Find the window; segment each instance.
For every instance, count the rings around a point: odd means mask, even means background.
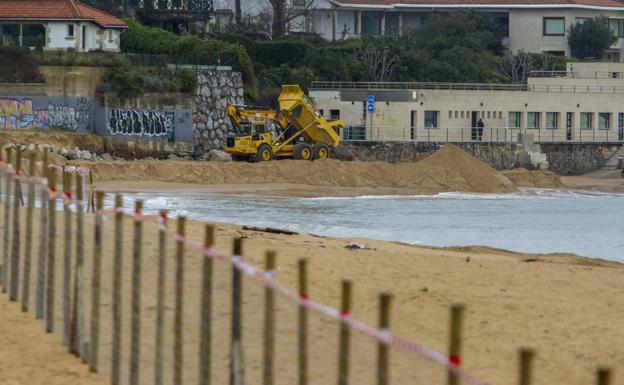
[[[577,24],[582,24],[586,22],[588,20],[590,20],[590,18],[579,17],[578,16],[575,20]]]
[[[319,109],[320,116],[323,117],[324,117],[324,110],[323,109]]]
[[[540,127],[540,112],[528,112],[527,115],[527,129],[539,129]]]
[[[344,128],[343,133],[344,134],[343,139],[348,140],[366,140],[366,128],[362,126],[349,126]]]
[[[580,128],[586,130],[594,129],[593,128],[593,113],[584,112],[580,112]]]
[[[561,17],[543,17],[543,36],[565,36],[565,18]]]
[[[624,19],[609,19],[608,22],[609,22],[609,26],[610,28],[617,37],[622,38],[624,37]]]
[[[459,111],[455,111],[454,115],[455,113],[455,119],[458,119],[459,117]]]
[[[68,24],[67,27],[67,37],[69,38],[73,38],[75,35],[75,26],[72,24]]]
[[[330,118],[331,120],[335,120],[340,119],[340,110],[332,109],[330,111]]]
[[[548,129],[556,129],[558,128],[559,114],[560,113],[554,112],[546,112],[545,117],[545,128]]]
[[[410,136],[411,140],[414,140],[416,136],[417,124],[417,111],[412,110],[410,116]]]
[[[544,55],[555,56],[565,56],[565,51],[544,51],[543,53]]]
[[[610,129],[611,124],[611,113],[599,113],[598,116],[598,128],[607,130]]]
[[[509,112],[508,123],[509,128],[520,128],[521,126],[521,112]]]
[[[438,111],[425,111],[425,128],[438,128]]]
[[[461,119],[464,119],[464,111],[461,111]]]
[[[112,30],[108,30],[108,40],[109,42],[113,42],[114,40],[114,31]]]
[[[448,118],[451,119],[453,118],[453,114],[452,111],[449,111],[448,114]]]

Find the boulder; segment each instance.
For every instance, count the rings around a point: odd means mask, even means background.
[[[232,159],[231,155],[221,150],[213,149],[207,153],[205,159],[210,161],[227,162],[232,161]]]

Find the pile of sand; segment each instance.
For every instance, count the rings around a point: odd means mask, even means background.
[[[552,172],[541,170],[532,171],[522,168],[512,170],[504,171],[501,173],[519,187],[540,188],[561,188],[565,186],[560,176]]]
[[[84,161],[75,163],[92,168],[94,172],[96,181],[152,181],[186,183],[215,185],[240,184],[279,184],[284,183],[353,188],[361,187],[376,188],[397,188],[408,189],[413,193],[432,194],[445,191],[486,192],[515,192],[517,187],[500,173],[453,145],[445,145],[437,152],[420,162],[392,164],[381,162],[346,162],[334,160],[306,161],[284,160],[258,163],[236,162],[220,163],[212,162],[162,161],[104,162],[100,161],[94,162]]]

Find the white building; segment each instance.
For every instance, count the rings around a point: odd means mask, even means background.
[[[337,40],[365,36],[374,36],[400,34],[407,29],[418,27],[427,16],[434,12],[447,12],[461,10],[487,13],[492,15],[508,34],[503,43],[514,53],[521,49],[528,52],[570,55],[566,34],[569,25],[602,15],[610,20],[610,24],[616,35],[620,38],[607,54],[607,58],[613,61],[624,61],[624,2],[617,0],[544,0],[408,0],[315,0],[314,8],[308,22],[308,32],[315,32],[327,40]]]
[[[344,140],[463,142],[478,140],[474,135],[480,118],[484,124],[483,141],[516,142],[519,133],[532,134],[537,142],[595,142],[624,144],[624,63],[569,63],[567,71],[534,73],[527,84],[490,84],[313,82],[309,95],[326,118],[345,120],[346,126],[340,134]],[[374,105],[370,107],[369,98],[374,100]]]
[[[4,45],[14,45],[28,47],[41,47],[48,50],[71,49],[81,52],[86,52],[94,50],[112,51],[116,52],[120,50],[120,39],[121,31],[128,27],[123,21],[107,13],[73,0],[0,0],[0,42]]]

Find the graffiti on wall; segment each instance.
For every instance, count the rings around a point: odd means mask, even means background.
[[[13,130],[34,128],[34,117],[33,104],[31,99],[4,98],[0,98],[0,129],[9,129]]]
[[[77,131],[81,125],[88,126],[90,122],[94,109],[94,104],[87,98],[80,98],[76,104],[72,105],[64,103],[49,103],[47,108],[34,109],[32,99],[24,98],[0,98],[0,129],[9,130],[43,128],[59,128]]]
[[[149,110],[130,108],[114,108],[111,109],[107,127],[111,135],[125,135],[149,137],[165,137],[169,136],[173,133],[174,123],[174,113],[169,111]]]

